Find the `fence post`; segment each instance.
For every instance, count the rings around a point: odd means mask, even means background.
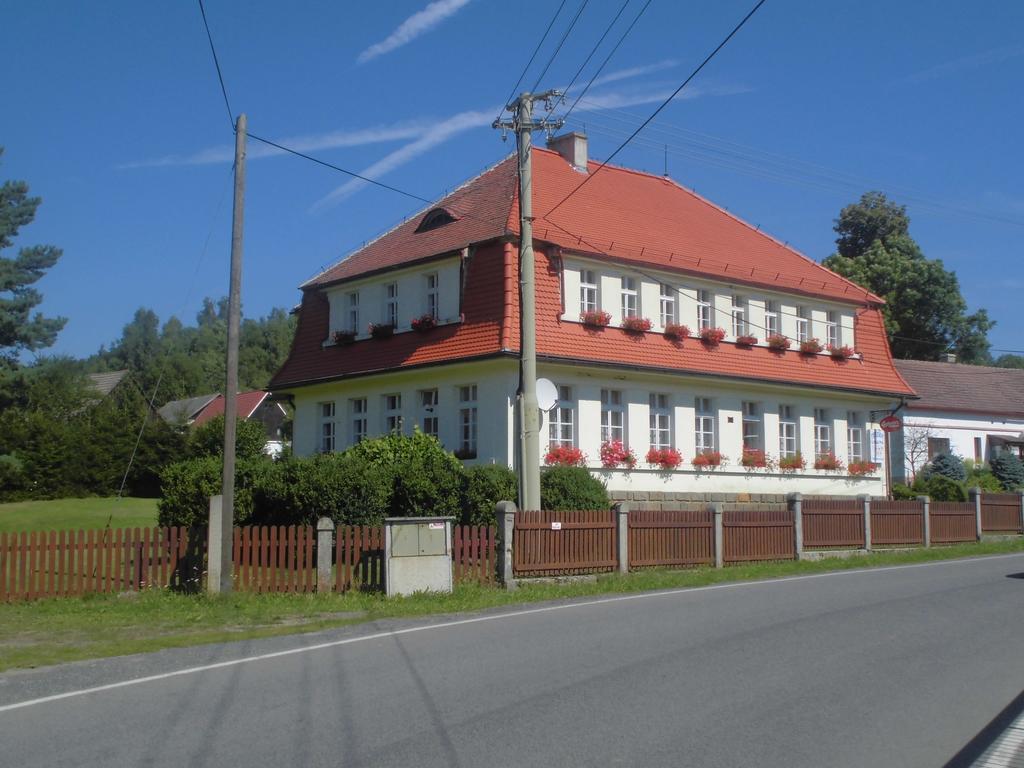
[[[866,494],[862,494],[857,497],[862,503],[864,519],[864,547],[866,551],[871,551],[872,547],[871,514],[871,496]]]
[[[318,518],[317,525],[317,592],[329,594],[332,590],[332,557],[334,549],[334,542],[335,522],[327,516]]]
[[[922,505],[923,525],[924,547],[931,547],[930,522],[930,497],[926,495],[916,497]]]
[[[619,572],[624,574],[629,572],[629,533],[628,526],[629,506],[628,502],[618,502],[613,505],[613,513],[616,515],[618,539],[618,568]]]
[[[1020,523],[1021,533],[1024,534],[1024,490],[1020,494]]]
[[[802,494],[798,492],[787,494],[787,502],[789,509],[793,514],[794,520],[794,528],[795,560],[801,560],[803,552],[802,502]]]
[[[232,584],[232,531],[233,522],[228,515],[224,515],[222,495],[216,495],[209,498],[209,525],[207,555],[208,572],[207,577],[207,591],[212,594],[226,594],[231,592]]]
[[[981,542],[983,529],[982,524],[982,502],[981,489],[977,487],[969,489],[969,500],[974,504],[976,523],[976,540]]]
[[[497,568],[497,578],[500,584],[507,590],[516,590],[516,584],[513,574],[513,555],[512,548],[516,506],[514,502],[508,501],[499,501],[495,506],[495,514],[497,525],[497,534],[498,538],[496,550]]]
[[[712,503],[709,508],[713,515],[714,529],[715,567],[721,569],[724,565],[724,539],[723,506],[721,503]]]

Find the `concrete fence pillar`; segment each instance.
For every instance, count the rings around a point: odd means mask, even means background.
[[[1024,533],[1024,491],[1019,493],[1020,499],[1020,523],[1021,533]]]
[[[981,541],[983,530],[982,523],[982,493],[979,487],[969,488],[969,500],[974,506],[976,522],[976,540]]]
[[[803,554],[804,544],[802,518],[802,494],[798,492],[787,494],[787,505],[794,518],[794,533],[795,555],[796,559],[800,560]]]
[[[709,508],[713,515],[714,531],[714,540],[715,568],[722,568],[724,565],[724,539],[723,506],[721,503],[712,503]]]
[[[924,547],[931,547],[930,518],[930,497],[926,495],[916,497],[922,505]]]
[[[331,593],[333,585],[332,571],[334,544],[335,523],[330,517],[320,517],[317,522],[317,592],[322,593]]]
[[[516,589],[516,584],[513,573],[513,537],[516,507],[515,503],[510,501],[500,501],[495,506],[495,512],[497,527],[497,578],[500,584],[508,590]]]
[[[857,498],[861,501],[864,519],[864,547],[866,551],[870,551],[872,547],[871,512],[871,496],[866,494],[860,494]]]
[[[207,591],[211,594],[229,594],[232,588],[232,545],[233,523],[231,516],[224,514],[222,495],[216,495],[209,498],[208,560]]]
[[[613,510],[617,524],[617,534],[618,568],[619,572],[624,574],[629,572],[629,530],[628,526],[629,506],[628,502],[618,502],[613,505]]]

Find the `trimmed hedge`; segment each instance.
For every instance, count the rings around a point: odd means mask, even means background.
[[[592,475],[586,468],[573,466],[552,466],[544,469],[541,474],[541,505],[543,510],[563,511],[609,509],[610,503],[605,484]]]

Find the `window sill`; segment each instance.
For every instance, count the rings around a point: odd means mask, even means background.
[[[396,327],[388,338],[409,333],[415,333],[429,336],[431,332],[437,329],[452,325],[460,324],[465,321],[463,317],[459,317],[453,319],[439,320],[434,328],[428,330],[420,331],[414,329],[410,326]],[[351,346],[352,344],[370,339],[376,339],[370,333],[367,332],[358,334],[351,342],[340,343],[329,338],[323,341],[321,345],[322,348]]]

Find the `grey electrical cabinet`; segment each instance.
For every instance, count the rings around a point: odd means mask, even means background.
[[[386,590],[388,595],[410,594],[423,591],[442,592],[451,592],[453,581],[452,544],[452,517],[407,517],[403,518],[386,518],[385,523]]]

